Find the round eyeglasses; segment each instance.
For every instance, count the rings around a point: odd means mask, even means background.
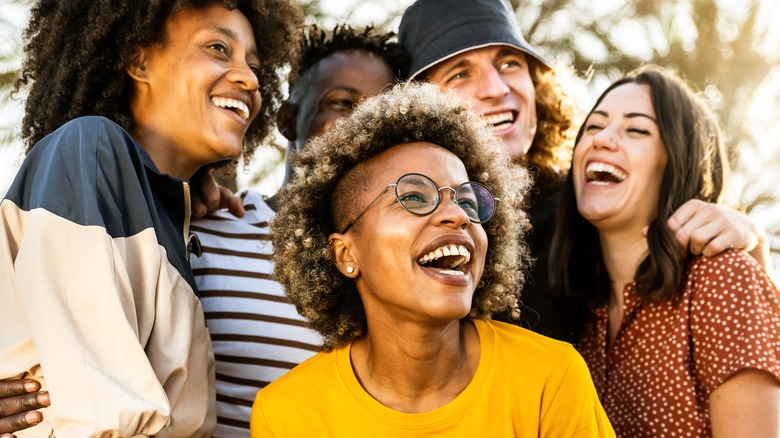
[[[453,202],[463,209],[471,222],[481,224],[487,222],[494,216],[499,199],[495,198],[488,188],[480,183],[471,181],[463,183],[454,188],[448,186],[438,187],[433,180],[423,174],[410,173],[401,176],[395,184],[390,184],[352,221],[343,229],[342,234],[347,232],[387,191],[391,187],[393,187],[398,203],[407,211],[415,215],[422,216],[430,214],[436,210],[441,201],[440,191],[444,189],[452,191]]]

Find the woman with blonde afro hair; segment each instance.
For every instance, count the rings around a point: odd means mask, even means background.
[[[325,350],[340,347],[366,333],[365,318],[354,282],[341,275],[335,265],[328,244],[330,234],[343,228],[345,219],[358,215],[357,206],[352,202],[366,185],[361,179],[371,175],[347,176],[359,164],[398,144],[425,141],[444,147],[462,159],[469,175],[489,187],[500,201],[498,210],[487,226],[489,245],[485,273],[476,291],[470,317],[488,318],[497,311],[512,310],[517,307],[518,292],[524,281],[524,269],[527,265],[527,249],[519,237],[527,220],[519,205],[528,183],[527,171],[519,167],[508,168],[499,147],[484,147],[498,141],[482,128],[482,122],[461,103],[439,92],[437,87],[426,84],[422,86],[403,85],[361,104],[348,122],[338,124],[332,131],[312,140],[295,164],[296,173],[291,183],[282,191],[283,203],[272,225],[275,250],[276,275],[283,284],[287,294],[313,328],[323,335]]]
[[[340,120],[331,131],[312,141],[296,160],[295,175],[281,193],[281,207],[273,223],[276,275],[299,312],[324,339],[324,350],[259,391],[254,404],[250,424],[252,436],[307,436],[337,433],[342,436],[448,436],[457,435],[518,436],[613,436],[584,362],[571,345],[544,337],[517,326],[490,320],[494,312],[518,312],[518,296],[529,260],[522,235],[528,220],[519,207],[530,181],[525,168],[511,166],[484,123],[453,94],[443,94],[432,84],[403,84],[363,102],[350,117]]]

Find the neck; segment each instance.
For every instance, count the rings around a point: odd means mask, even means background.
[[[604,261],[611,283],[608,307],[608,345],[612,345],[621,327],[624,314],[624,298],[623,291],[626,284],[633,281],[637,268],[648,252],[647,239],[635,230],[631,232],[600,233],[600,239]]]
[[[353,343],[351,355],[354,370],[361,384],[368,393],[383,404],[396,410],[409,413],[418,413],[433,410],[450,402],[468,386],[474,376],[479,360],[479,337],[473,324],[469,321],[454,321],[448,325],[435,329],[408,324],[385,325],[380,322],[367,330],[369,334]],[[394,338],[390,333],[398,334]]]
[[[200,165],[185,160],[183,155],[175,152],[179,150],[171,146],[167,137],[156,131],[146,129],[137,125],[131,133],[132,136],[149,155],[160,172],[183,180],[189,180],[195,173],[199,169]]]
[[[622,292],[623,288],[628,282],[633,281],[636,271],[642,261],[648,255],[648,247],[646,238],[639,232],[636,231],[627,233],[622,232],[612,233],[600,233],[600,239],[602,250],[603,259],[612,284],[611,290],[613,297],[616,293],[622,300]]]

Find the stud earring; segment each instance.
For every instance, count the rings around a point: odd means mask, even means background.
[[[354,273],[354,267],[350,266],[349,265],[346,269],[347,273],[351,274]]]

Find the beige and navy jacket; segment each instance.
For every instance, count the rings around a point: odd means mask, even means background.
[[[209,436],[215,427],[213,354],[188,260],[187,245],[189,230],[189,190],[188,183],[159,173],[149,157],[119,125],[103,117],[82,117],[67,123],[33,147],[0,206],[0,372],[0,379],[22,377],[38,379],[50,393],[52,406],[44,411],[44,423],[17,435],[71,437],[112,436]]]

